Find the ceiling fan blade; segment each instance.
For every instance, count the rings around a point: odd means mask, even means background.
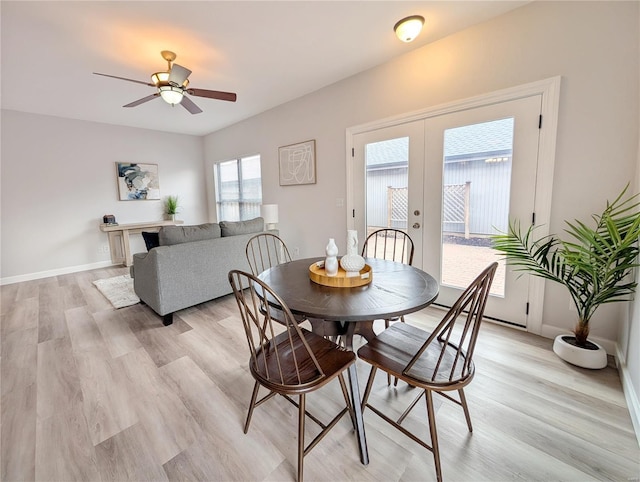
[[[126,78],[121,77],[107,74],[99,73],[94,72],[95,75],[98,75],[113,78],[127,81],[141,84],[153,87],[155,87],[155,85],[151,83],[132,79]]]
[[[191,88],[185,90],[191,95],[215,99],[228,101],[235,102],[237,98],[236,93],[216,91],[203,89]]]
[[[183,96],[181,103],[182,106],[192,114],[197,114],[202,112],[202,111],[195,103],[185,96]]]
[[[152,94],[148,96],[135,101],[123,106],[124,107],[134,107],[146,102],[147,102],[157,97],[159,97],[160,94],[156,92],[156,93]]]
[[[192,71],[186,68],[174,63],[171,68],[170,74],[168,80],[169,83],[176,86],[183,86],[184,82],[188,78]]]

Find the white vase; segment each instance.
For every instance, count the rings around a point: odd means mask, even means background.
[[[325,264],[324,266],[326,275],[331,277],[337,275],[338,271],[338,261],[337,257],[338,253],[338,248],[335,242],[334,238],[330,238],[325,250],[326,254]]]
[[[576,338],[573,335],[559,335],[554,339],[553,350],[557,356],[569,363],[583,368],[596,369],[600,369],[607,366],[607,357],[606,350],[598,344],[591,341],[587,341],[591,345],[591,349],[579,347],[569,343],[566,339]]]
[[[365,264],[364,258],[359,255],[357,231],[355,230],[347,230],[347,254],[340,259],[340,265],[346,272],[346,276],[349,277],[357,276],[362,268],[364,268]]]

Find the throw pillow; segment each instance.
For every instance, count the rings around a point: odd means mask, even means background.
[[[222,237],[224,237],[261,232],[264,230],[264,220],[261,216],[250,220],[234,222],[226,221],[220,221],[220,226]]]
[[[220,226],[215,223],[205,223],[205,224],[189,226],[165,226],[160,229],[159,234],[159,241],[161,246],[171,245],[217,238],[221,236]]]
[[[141,233],[148,251],[160,245],[159,240],[159,233],[157,232],[144,232],[144,231]]]

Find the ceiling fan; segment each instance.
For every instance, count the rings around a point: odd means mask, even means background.
[[[157,88],[157,92],[145,97],[125,105],[122,107],[134,107],[156,98],[160,97],[171,105],[180,104],[192,114],[197,114],[203,112],[200,108],[184,94],[220,100],[235,102],[237,97],[235,93],[193,88],[188,88],[189,82],[188,77],[192,71],[178,64],[173,63],[176,58],[176,53],[169,51],[162,51],[161,55],[168,62],[168,67],[167,71],[159,72],[154,73],[151,77],[152,83],[106,74],[94,72],[93,74],[137,83]]]

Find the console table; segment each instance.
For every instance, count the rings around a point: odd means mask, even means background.
[[[152,232],[156,231],[163,226],[171,226],[184,223],[181,221],[156,221],[154,222],[148,222],[128,224],[100,224],[100,230],[108,234],[109,246],[111,257],[111,261],[115,264],[123,264],[128,267],[132,265],[133,261],[130,246],[130,234],[139,234],[143,231],[148,231]]]

